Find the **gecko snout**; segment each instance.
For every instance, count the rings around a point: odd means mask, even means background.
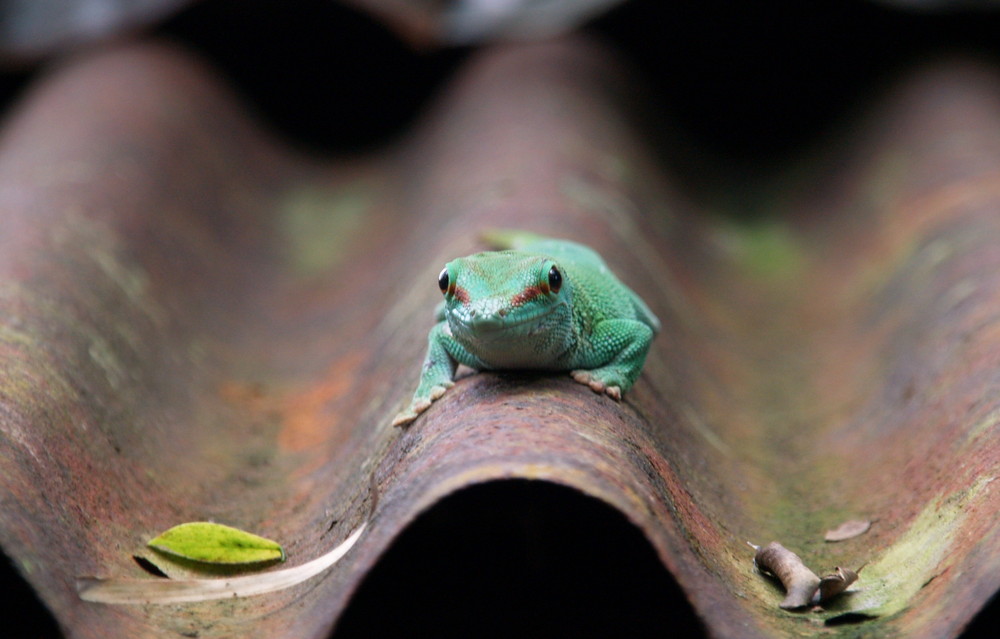
[[[504,325],[503,317],[495,314],[484,314],[478,315],[474,313],[470,313],[470,324],[473,329],[479,331],[494,331],[502,328]]]

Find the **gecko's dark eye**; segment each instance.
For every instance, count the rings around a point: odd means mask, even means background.
[[[439,288],[443,294],[446,294],[449,288],[450,280],[448,271],[446,266],[440,273],[438,279]]]
[[[548,275],[548,282],[550,291],[554,294],[559,292],[562,284],[562,277],[561,273],[557,267],[554,264],[550,269]]]

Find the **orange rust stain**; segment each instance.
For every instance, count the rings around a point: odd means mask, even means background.
[[[219,397],[228,403],[253,413],[262,413],[273,407],[273,402],[267,395],[262,385],[256,383],[233,381],[223,381],[217,388]]]
[[[680,525],[682,533],[690,544],[692,549],[705,566],[722,564],[717,558],[721,556],[720,548],[725,542],[717,526],[699,504],[688,488],[689,483],[679,477],[671,463],[653,447],[643,445],[644,454],[663,482],[667,493],[658,495],[672,502],[676,510],[675,519]],[[669,516],[665,511],[662,515]]]
[[[281,448],[291,452],[301,452],[322,444],[327,444],[331,438],[337,438],[340,434],[338,415],[332,411],[326,409],[346,395],[355,385],[355,376],[364,355],[359,351],[353,351],[345,354],[334,363],[321,379],[299,391],[289,393],[282,398],[279,409],[281,416],[282,427],[278,435],[278,443]]]

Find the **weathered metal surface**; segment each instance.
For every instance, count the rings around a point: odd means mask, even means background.
[[[0,0],[0,62],[33,60],[111,38],[146,25],[182,8],[190,0],[130,0],[126,2],[119,0]]]
[[[0,543],[72,637],[319,637],[328,631],[371,566],[413,518],[451,491],[479,482],[515,477],[554,481],[607,501],[643,531],[716,637],[848,636],[858,628],[822,622],[853,611],[873,636],[953,637],[1000,584],[997,474],[1000,470],[999,191],[1000,91],[996,77],[961,64],[925,71],[884,100],[884,106],[781,188],[768,222],[742,226],[700,213],[717,203],[688,199],[655,158],[622,100],[631,90],[607,51],[578,41],[488,51],[470,65],[410,137],[373,159],[323,163],[294,156],[255,127],[206,70],[175,49],[148,45],[118,49],[77,63],[41,85],[4,125],[0,153]],[[387,424],[413,391],[436,296],[435,276],[445,259],[477,248],[476,231],[498,225],[533,229],[590,243],[665,323],[637,385],[621,405],[558,375],[475,375],[467,377],[406,431]],[[80,601],[73,587],[77,575],[145,576],[130,558],[152,535],[182,521],[212,519],[278,540],[298,564],[334,546],[368,515],[375,488],[379,499],[366,534],[329,576],[274,595],[197,605],[112,607]],[[787,613],[779,589],[754,571],[747,542],[781,541],[817,572],[867,563],[855,588],[827,613]],[[849,517],[875,521],[866,535],[827,545],[823,533]]]
[[[342,4],[364,12],[381,21],[411,43],[427,46],[466,44],[511,39],[525,39],[549,37],[566,33],[623,0],[549,0],[540,3],[517,0],[503,0],[486,3],[464,0],[443,3],[435,0],[340,0]],[[190,0],[0,0],[0,66],[12,66],[62,54],[152,26],[192,4]]]
[[[467,44],[506,40],[537,39],[565,34],[586,21],[608,10],[623,0],[547,0],[543,2],[525,2],[521,0],[496,0],[486,3],[475,0],[459,0],[443,3],[432,0],[344,0],[345,4],[353,5],[378,17],[402,36],[413,42],[423,44]]]

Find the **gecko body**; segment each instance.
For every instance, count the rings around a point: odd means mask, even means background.
[[[486,235],[489,241],[503,250],[478,253],[453,260],[440,272],[438,285],[445,299],[437,309],[437,322],[431,330],[420,380],[410,406],[394,418],[393,425],[402,426],[411,422],[454,384],[454,373],[459,363],[477,370],[535,370],[570,371],[575,380],[617,400],[632,387],[641,370],[653,338],[661,325],[642,299],[616,277],[597,253],[582,244],[516,231],[497,231]]]

